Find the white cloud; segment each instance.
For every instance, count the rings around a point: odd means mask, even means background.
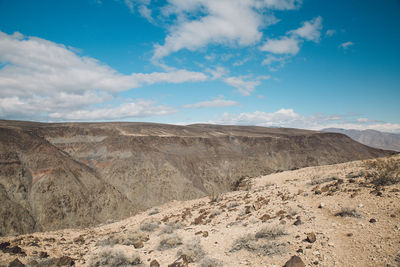
[[[285,37],[283,37],[279,39],[268,39],[266,43],[262,46],[260,48],[261,51],[269,52],[275,54],[287,54],[296,55],[299,51],[300,50],[299,43],[300,41],[296,38],[284,36]]]
[[[330,115],[315,114],[310,116],[304,116],[297,113],[292,109],[284,109],[284,108],[277,111],[268,113],[266,112],[258,111],[245,113],[235,114],[224,113],[220,118],[210,122],[211,123],[234,125],[251,125],[271,127],[280,127],[295,128],[315,130],[320,130],[324,128],[333,128],[354,129],[359,130],[372,129],[387,132],[393,132],[400,133],[400,124],[393,123],[379,122],[365,118],[361,120],[352,121],[348,116]]]
[[[304,39],[310,41],[318,42],[320,40],[320,36],[322,28],[322,18],[319,16],[310,21],[303,22],[303,26],[295,30],[289,31],[289,33]]]
[[[266,60],[265,58],[262,62],[262,65],[267,65],[270,71],[276,71],[281,68],[285,65],[288,58],[287,56],[282,56],[278,57],[273,55],[267,55]]]
[[[346,50],[350,47],[354,45],[354,43],[350,41],[346,42],[345,42],[339,45],[339,48],[341,48],[345,50]]]
[[[254,91],[255,87],[259,86],[262,83],[259,81],[270,79],[270,76],[259,76],[255,78],[257,79],[251,80],[245,79],[248,78],[243,76],[233,77],[234,76],[230,77],[224,78],[224,82],[229,85],[235,87],[239,93],[245,96],[249,96]]]
[[[301,1],[293,0],[251,0],[247,1],[239,0],[174,0],[169,0],[169,4],[163,8],[162,13],[166,16],[175,15],[177,18],[169,29],[169,33],[166,38],[163,45],[157,44],[154,51],[153,59],[154,63],[162,58],[182,49],[195,50],[204,47],[209,44],[223,44],[245,46],[253,44],[259,41],[262,36],[261,28],[279,21],[270,13],[263,12],[266,9],[293,9],[297,8],[301,5]]]
[[[328,29],[325,34],[327,37],[331,37],[336,34],[336,30],[332,29]]]
[[[185,105],[182,107],[187,108],[199,108],[216,107],[220,107],[237,106],[241,104],[237,102],[232,100],[219,99],[215,99],[215,100],[199,102],[198,103]]]
[[[207,68],[205,71],[208,73],[210,73],[212,75],[211,79],[214,80],[219,79],[226,75],[228,72],[228,70],[223,67],[219,66],[214,69]]]
[[[276,39],[268,39],[260,48],[261,51],[269,52],[275,54],[283,54],[296,55],[300,49],[300,45],[304,40],[317,42],[319,41],[322,28],[322,18],[319,16],[310,21],[303,22],[303,24],[300,28],[287,32],[287,35]],[[265,61],[264,64],[269,65],[272,61],[276,61],[276,58],[270,58]]]
[[[45,116],[61,108],[65,111],[101,103],[112,98],[116,93],[145,85],[157,83],[177,83],[203,81],[208,78],[205,74],[183,70],[159,73],[134,73],[130,75],[125,75],[120,73],[108,66],[90,57],[80,56],[73,50],[62,45],[36,37],[25,38],[21,33],[10,35],[0,32],[0,63],[5,64],[0,70],[0,116],[7,118],[14,115],[22,116],[22,118],[29,118],[33,115],[38,116]],[[17,109],[6,103],[15,103]]]
[[[49,114],[49,118],[57,120],[79,121],[80,120],[90,121],[97,120],[118,120],[128,118],[149,117],[154,116],[158,116],[170,114],[176,112],[176,110],[170,107],[166,106],[155,106],[154,102],[146,100],[139,100],[136,102],[124,103],[118,106],[114,107],[110,107],[87,109],[75,110],[67,113],[53,112]]]

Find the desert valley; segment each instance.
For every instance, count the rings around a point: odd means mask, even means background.
[[[1,264],[7,266],[240,266],[398,266],[400,259],[399,181],[400,158],[395,152],[367,147],[342,134],[278,128],[202,125],[181,126],[139,123],[73,123],[53,124],[12,121],[2,121],[0,125],[1,171]]]

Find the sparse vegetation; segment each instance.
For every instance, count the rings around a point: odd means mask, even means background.
[[[179,250],[177,254],[177,256],[186,255],[187,259],[189,263],[196,262],[200,261],[205,255],[205,253],[202,248],[200,244],[200,240],[198,239],[193,239],[190,243],[186,244],[184,248]]]
[[[158,214],[159,212],[158,208],[154,208],[147,214],[151,216],[152,215]]]
[[[287,234],[283,228],[279,226],[267,226],[260,230],[254,235],[249,234],[240,238],[236,240],[231,251],[238,251],[242,249],[245,249],[259,255],[269,256],[283,253],[287,250],[285,248],[286,244],[272,241],[270,240],[279,238],[279,237]]]
[[[281,236],[286,235],[287,235],[287,233],[283,227],[279,226],[266,226],[260,230],[255,234],[255,238],[258,239],[262,238],[271,239],[275,239]]]
[[[358,212],[356,208],[344,207],[343,207],[340,212],[336,213],[335,216],[346,217],[360,218],[362,217],[360,213]]]
[[[141,232],[133,232],[129,233],[128,231],[128,233],[111,236],[106,239],[98,241],[96,244],[98,246],[113,246],[117,244],[125,245],[130,246],[134,243],[138,241],[145,242],[149,240],[149,236],[145,233]]]
[[[135,254],[130,255],[126,253],[121,249],[118,249],[114,247],[104,247],[103,249],[92,255],[89,259],[89,266],[93,266],[97,267],[104,266],[110,267],[119,266],[142,266],[142,262],[139,256]]]
[[[140,230],[148,232],[153,232],[154,230],[159,228],[159,223],[155,222],[145,222],[140,225]]]
[[[335,176],[330,176],[332,177],[318,178],[314,178],[307,184],[311,186],[318,185],[325,183],[326,183],[337,180],[339,179]]]
[[[221,261],[217,259],[213,258],[204,258],[199,264],[198,266],[201,267],[222,267],[223,265]]]
[[[172,234],[175,230],[183,228],[183,224],[179,222],[169,222],[171,223],[167,223],[161,230],[160,234]]]
[[[365,161],[363,165],[366,168],[366,172],[365,176],[367,180],[372,184],[377,187],[381,186],[385,186],[400,183],[400,159],[396,159],[392,157],[389,158],[385,158]]]
[[[176,235],[171,235],[164,237],[160,242],[159,247],[158,245],[158,250],[163,251],[161,250],[166,250],[177,247],[177,246],[182,245],[182,241],[180,237]]]
[[[231,209],[240,205],[238,203],[237,201],[233,201],[231,202],[227,205],[228,210],[229,209]]]

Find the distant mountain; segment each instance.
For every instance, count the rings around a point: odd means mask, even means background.
[[[337,128],[326,128],[321,131],[328,132],[341,133],[346,135],[355,140],[363,144],[373,147],[389,150],[400,151],[400,134],[387,133],[374,130],[349,130]]]

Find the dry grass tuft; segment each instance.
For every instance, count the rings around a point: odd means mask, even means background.
[[[171,235],[164,237],[160,242],[159,247],[158,245],[158,250],[162,251],[165,250],[171,249],[176,247],[182,245],[182,241],[180,237],[176,235]]]
[[[365,161],[363,165],[366,169],[366,179],[372,184],[377,187],[381,186],[385,186],[400,183],[400,159],[395,158],[391,157],[389,158],[385,158]]]
[[[362,217],[360,213],[358,212],[356,208],[344,207],[343,207],[340,212],[336,213],[335,216],[346,217],[360,218]]]
[[[89,258],[88,265],[90,266],[94,266],[98,267],[103,266],[111,267],[122,266],[143,266],[141,260],[139,256],[135,254],[130,255],[126,253],[121,249],[113,247],[105,247],[94,254]]]
[[[178,257],[182,255],[186,255],[187,258],[189,263],[196,262],[197,262],[204,258],[205,254],[200,244],[200,240],[198,239],[192,239],[190,243],[186,244],[184,248],[179,250],[177,254]]]
[[[266,226],[260,230],[255,234],[255,238],[258,239],[262,238],[267,239],[275,239],[279,237],[287,234],[286,230],[283,227],[279,226]]]

